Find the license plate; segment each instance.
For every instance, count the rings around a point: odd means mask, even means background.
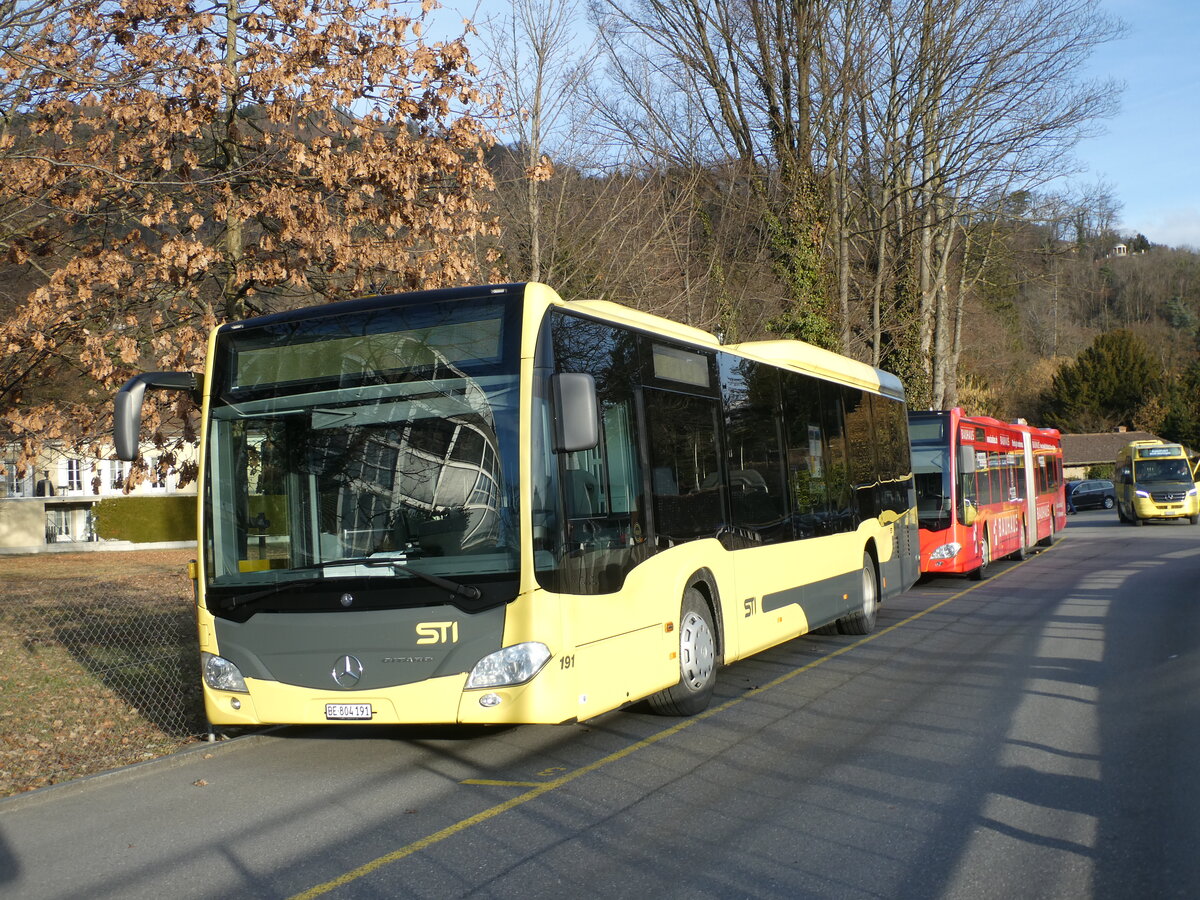
[[[331,703],[326,705],[326,719],[331,720],[370,720],[372,716],[372,704],[345,704]]]

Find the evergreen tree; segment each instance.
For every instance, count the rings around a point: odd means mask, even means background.
[[[1194,449],[1200,449],[1200,359],[1191,363],[1183,374],[1178,383],[1174,384],[1168,394],[1167,405],[1167,413],[1163,420],[1161,431],[1162,436],[1170,440],[1180,442]]]
[[[1130,331],[1120,330],[1100,335],[1075,361],[1061,366],[1053,379],[1051,386],[1042,396],[1041,421],[1064,432],[1080,433],[1109,431],[1120,425],[1133,426],[1137,411],[1161,393],[1163,380],[1162,366],[1151,355],[1145,343]]]

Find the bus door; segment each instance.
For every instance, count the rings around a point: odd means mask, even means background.
[[[980,560],[981,534],[986,527],[980,508],[980,497],[977,475],[979,468],[979,453],[973,444],[962,443],[962,431],[975,432],[982,441],[982,429],[975,429],[971,426],[962,425],[957,439],[955,456],[957,489],[955,498],[958,527],[955,538],[961,545],[965,570],[974,566]]]
[[[1020,450],[1021,468],[1023,475],[1018,476],[1024,491],[1023,497],[1025,530],[1023,537],[1024,545],[1027,549],[1038,543],[1038,501],[1039,493],[1037,481],[1037,469],[1032,446],[1032,434],[1021,431],[1022,446]]]

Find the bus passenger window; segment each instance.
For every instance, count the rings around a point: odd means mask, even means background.
[[[725,354],[718,354],[725,414],[727,478],[732,517],[730,522],[739,537],[757,543],[770,543],[793,539],[792,526],[789,520],[784,465],[785,455],[781,441],[778,418],[780,404],[778,372],[766,365]],[[716,483],[721,473],[712,473],[704,482],[705,487]]]
[[[656,531],[660,542],[668,545],[695,538],[716,536],[724,523],[719,461],[717,452],[716,403],[709,399],[648,389],[645,393],[646,416],[654,497],[653,504]]]

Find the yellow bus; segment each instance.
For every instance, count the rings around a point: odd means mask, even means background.
[[[192,390],[203,406],[196,585],[204,699],[212,725],[243,726],[271,723],[560,723],[583,720],[643,699],[660,714],[692,715],[708,705],[720,666],[811,631],[868,633],[880,603],[909,587],[919,574],[919,543],[902,384],[891,374],[796,341],[770,341],[726,346],[706,332],[607,302],[564,301],[546,285],[532,283],[427,291],[331,304],[222,325],[211,334],[206,374],[148,373],[132,378],[115,398],[115,438],[120,459],[136,458],[144,390]]]
[[[1184,448],[1179,444],[1153,440],[1132,441],[1119,451],[1116,461],[1114,481],[1119,521],[1141,526],[1146,520],[1186,518],[1193,524],[1200,522],[1200,499],[1195,481],[1196,474]]]

